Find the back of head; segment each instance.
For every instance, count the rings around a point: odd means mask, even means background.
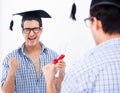
[[[119,33],[120,35],[120,1],[118,0],[92,0],[90,8],[90,16],[95,17],[99,20],[101,21],[104,32],[110,34],[114,34]]]

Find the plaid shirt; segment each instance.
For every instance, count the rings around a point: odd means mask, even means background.
[[[63,81],[62,86],[61,93],[120,93],[120,38],[115,38],[117,39],[112,39],[101,44],[97,46],[96,47],[96,48],[91,51],[80,61],[75,63],[71,66],[72,68],[67,72],[66,73],[65,77]]]
[[[2,81],[1,79],[2,85],[5,81],[7,76],[7,73],[9,69],[8,61],[11,57],[15,57],[20,62],[19,66],[15,79],[15,93],[46,93],[46,85],[44,76],[42,70],[40,72],[40,77],[38,80],[36,73],[35,68],[31,60],[25,53],[23,50],[23,46],[8,54],[4,60],[2,66],[3,66],[2,71]],[[41,64],[41,68],[47,64],[47,63],[52,62],[53,62],[53,59],[57,58],[58,54],[54,51],[46,47],[41,43],[42,45],[42,49],[43,47],[42,51],[39,56]]]

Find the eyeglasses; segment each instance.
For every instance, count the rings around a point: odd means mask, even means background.
[[[85,19],[84,20],[84,21],[87,27],[90,27],[90,22],[93,21],[93,17],[89,17]]]
[[[23,28],[23,32],[26,34],[29,34],[32,30],[34,33],[38,33],[43,29],[41,27],[36,27],[32,28]]]

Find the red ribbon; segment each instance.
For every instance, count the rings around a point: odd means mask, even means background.
[[[53,62],[54,64],[58,63],[58,60],[62,60],[65,56],[66,55],[62,54],[56,59],[55,58]]]

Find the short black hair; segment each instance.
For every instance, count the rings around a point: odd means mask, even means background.
[[[114,34],[119,33],[120,35],[120,8],[112,5],[100,5],[98,6],[93,7],[95,8],[90,9],[90,16],[95,17],[99,20],[101,21],[104,32],[110,34]]]
[[[22,18],[21,25],[22,29],[24,26],[24,22],[27,20],[35,20],[39,22],[39,26],[42,27],[42,22],[41,18],[33,17],[25,17],[27,18]]]

